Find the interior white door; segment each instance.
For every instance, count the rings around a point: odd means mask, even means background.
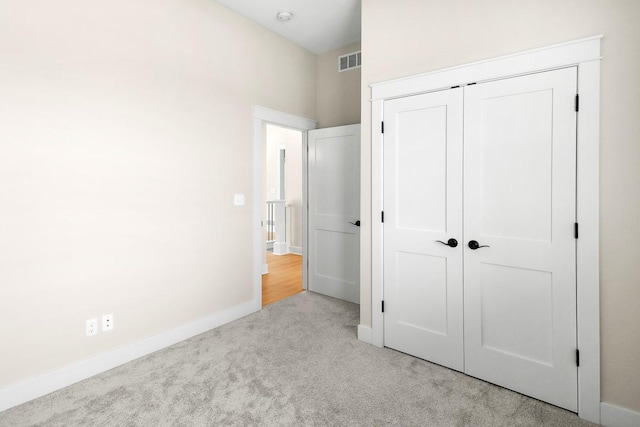
[[[460,88],[394,100],[384,103],[384,224],[384,345],[457,370],[463,370],[463,307],[462,258],[463,254],[462,209],[463,90]]]
[[[576,324],[576,256],[574,232],[576,198],[576,114],[574,106],[577,81],[576,68],[565,69],[465,87],[464,170],[464,228],[465,232],[464,299],[465,372],[469,374],[573,411],[577,410]],[[473,241],[481,247],[472,250]]]
[[[359,304],[360,291],[359,270],[359,258],[360,173],[360,125],[349,125],[338,127],[313,130],[308,133],[308,255],[308,289],[312,291]]]

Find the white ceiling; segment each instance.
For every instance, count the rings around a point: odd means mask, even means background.
[[[361,40],[361,0],[215,0],[225,6],[316,54],[338,49]],[[289,22],[282,22],[277,19],[277,14],[282,11],[288,11],[294,16]]]

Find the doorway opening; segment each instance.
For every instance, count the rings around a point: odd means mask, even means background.
[[[303,132],[269,123],[265,125],[263,146],[264,158],[264,176],[263,197],[265,201],[263,217],[265,246],[263,254],[262,297],[262,307],[303,291],[303,277],[302,273],[303,259],[302,249],[303,223],[303,159],[302,154]]]
[[[267,273],[270,269],[267,263],[266,241],[267,233],[266,204],[267,200],[266,195],[267,190],[266,175],[266,130],[268,125],[273,125],[290,130],[298,131],[300,135],[302,192],[301,197],[301,206],[307,206],[307,173],[306,169],[307,157],[307,131],[316,128],[316,121],[254,105],[253,111],[254,127],[253,139],[254,143],[253,168],[254,172],[253,183],[253,304],[256,311],[260,310],[263,305],[263,274]],[[307,270],[305,261],[307,256],[307,214],[306,209],[302,209],[301,216],[301,255],[295,255],[302,265],[302,288],[307,289]],[[286,187],[283,192],[285,196],[289,196]],[[275,187],[280,188],[279,178]],[[285,149],[285,162],[287,154]],[[278,148],[278,159],[280,153]]]

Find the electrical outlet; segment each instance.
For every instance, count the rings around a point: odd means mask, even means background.
[[[102,330],[105,331],[109,331],[113,329],[113,314],[107,314],[102,317]]]
[[[92,336],[97,334],[98,332],[98,323],[97,319],[93,318],[95,319],[88,319],[86,322],[86,336]]]

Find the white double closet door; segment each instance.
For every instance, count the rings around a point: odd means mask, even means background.
[[[577,72],[574,67],[392,100],[384,103],[384,232],[384,345],[423,358],[576,412],[577,408],[576,323],[576,248],[574,232],[576,201],[576,102]]]

